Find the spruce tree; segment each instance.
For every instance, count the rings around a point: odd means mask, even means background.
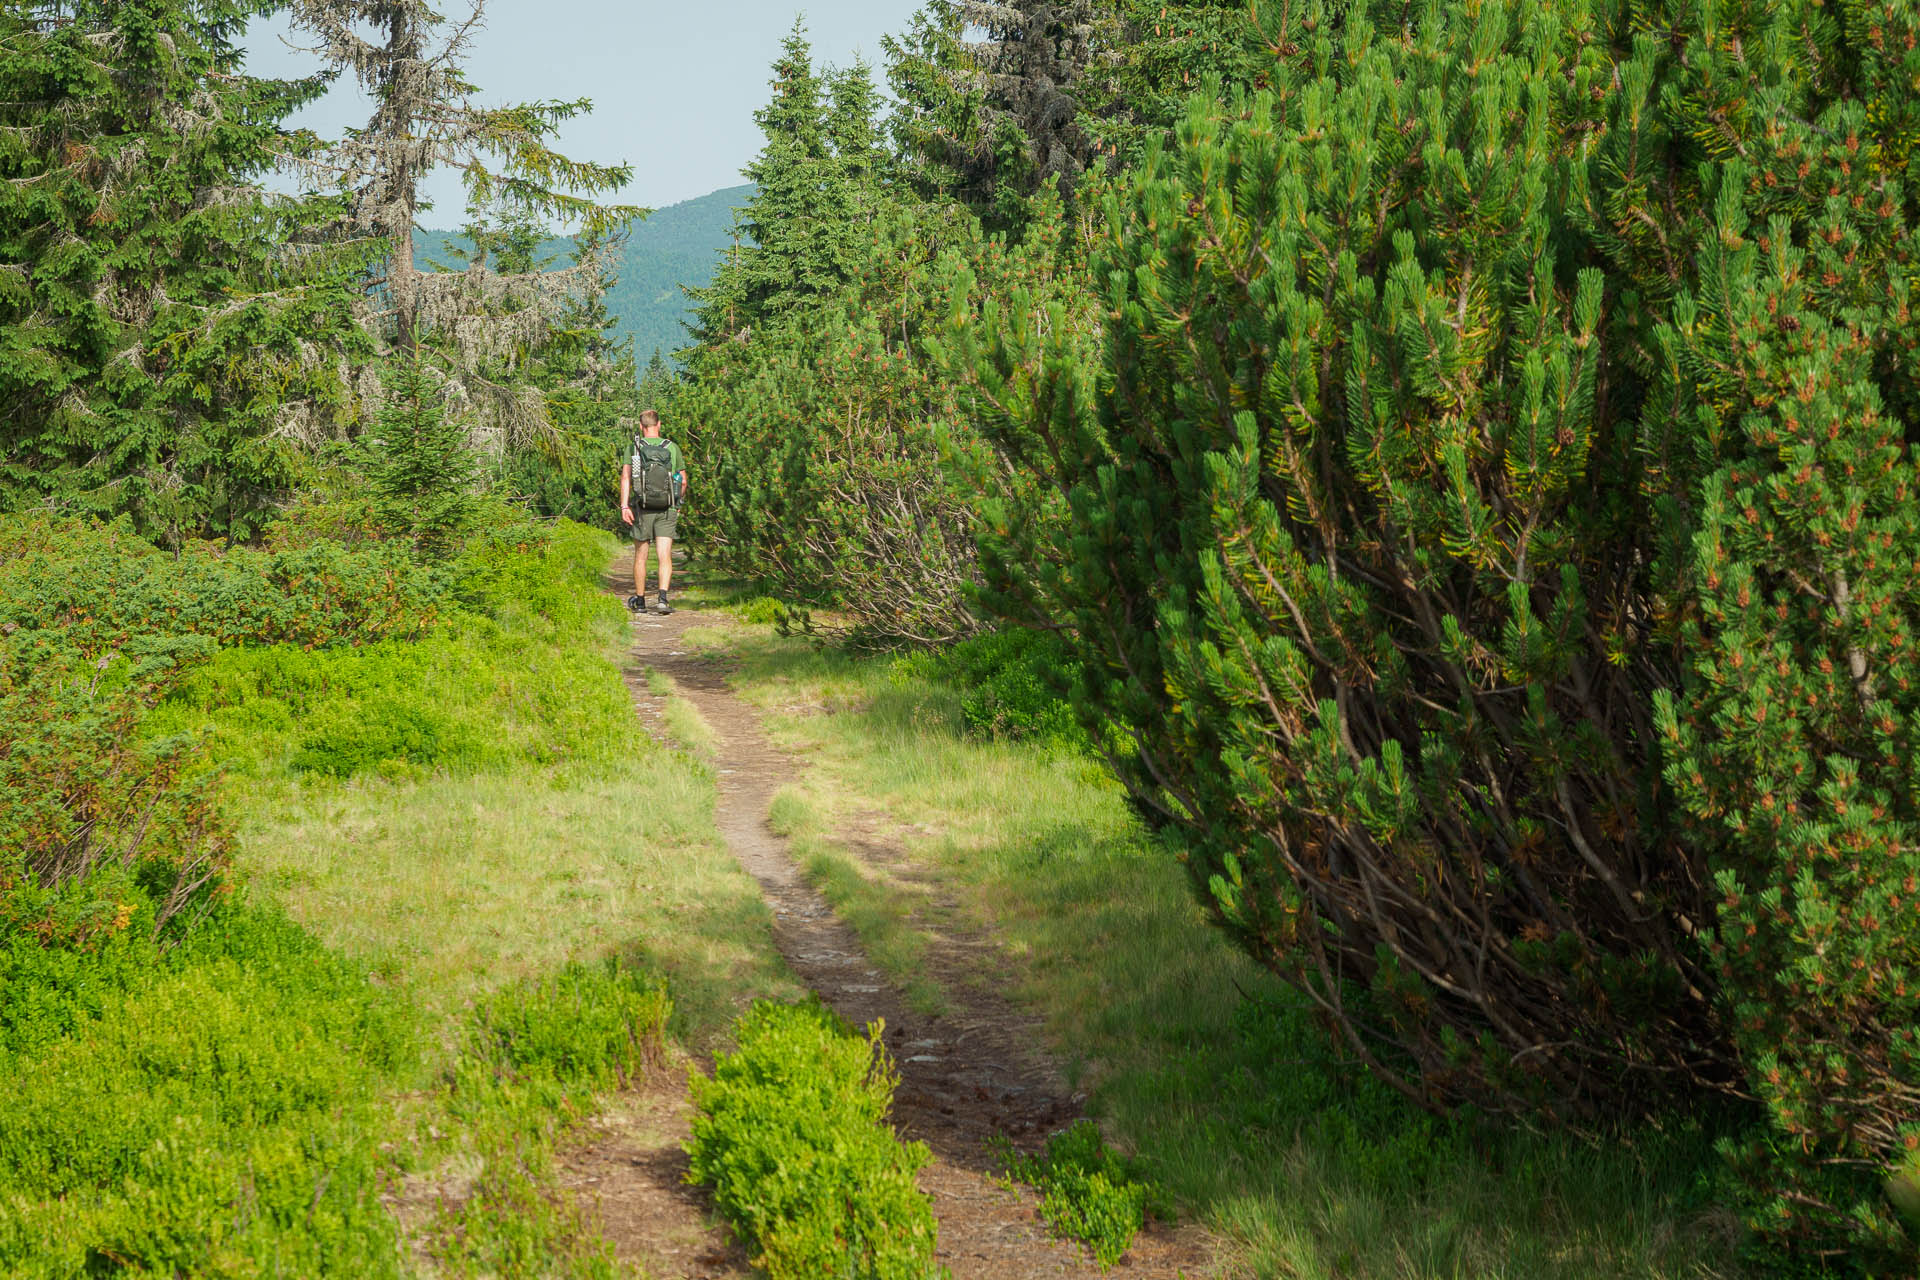
[[[953,197],[980,214],[997,205],[992,167],[982,153],[985,103],[976,78],[963,74],[970,64],[965,44],[965,24],[957,0],[932,0],[911,16],[906,31],[882,38],[888,81],[895,103],[887,124],[901,175],[922,198]]]
[[[765,139],[761,152],[744,172],[756,187],[753,197],[738,216],[737,251],[720,266],[710,287],[695,292],[696,318],[690,328],[702,349],[751,335],[752,331],[834,292],[845,280],[844,237],[838,221],[847,195],[828,131],[826,85],[815,71],[803,26],[797,20],[773,66],[772,100],[754,115]]]
[[[466,425],[446,412],[445,399],[434,371],[416,354],[391,361],[385,372],[386,395],[371,436],[368,472],[374,488],[376,514],[391,535],[406,540],[419,560],[442,559],[459,548],[464,532],[471,526],[477,477]]]
[[[251,5],[179,0],[126,0],[77,5],[11,5],[0,16],[0,345],[0,504],[130,513],[141,530],[170,543],[204,531],[246,537],[299,474],[304,447],[340,433],[353,415],[335,370],[358,345],[345,305],[344,282],[356,263],[312,243],[331,211],[326,202],[270,197],[254,185],[259,175],[303,145],[282,127],[287,114],[325,88],[323,81],[275,82],[245,76],[233,40]]]
[[[306,165],[310,177],[344,193],[351,204],[338,233],[371,244],[383,255],[384,268],[364,281],[361,312],[369,330],[389,349],[409,354],[429,342],[442,358],[448,402],[502,447],[520,447],[555,435],[544,397],[517,380],[502,381],[488,372],[542,341],[553,318],[600,278],[597,263],[550,271],[502,272],[477,261],[465,272],[423,274],[414,263],[413,241],[423,177],[439,165],[460,170],[472,207],[575,228],[599,243],[645,211],[600,200],[630,179],[630,167],[573,161],[553,148],[553,137],[566,122],[592,109],[588,99],[483,106],[464,71],[465,54],[483,19],[484,4],[476,3],[466,21],[453,25],[422,0],[291,0],[294,27],[314,35],[334,74],[351,72],[375,102],[368,122]]]
[[[631,340],[616,336],[618,321],[607,306],[607,294],[616,282],[608,266],[617,256],[606,243],[584,234],[576,239],[573,254],[576,266],[592,266],[594,277],[557,315],[544,342],[531,352],[523,375],[545,398],[556,432],[548,447],[509,451],[504,460],[503,475],[514,492],[530,497],[539,513],[618,529],[617,473],[631,435],[623,424],[645,403],[645,383],[637,389]],[[533,252],[524,242],[508,246],[507,270],[534,263]]]
[[[1044,187],[1070,202],[1079,177],[1095,159],[1096,147],[1078,95],[1099,43],[1098,33],[1112,26],[1089,0],[934,0],[915,15],[905,35],[885,41],[889,78],[897,103],[892,128],[906,167],[923,192],[957,198],[991,228],[1017,229],[1026,223],[1026,202]]]
[[[656,347],[641,375],[638,385],[637,401],[642,409],[653,408],[664,413],[669,412],[678,384],[677,374],[664,358],[660,349]]]

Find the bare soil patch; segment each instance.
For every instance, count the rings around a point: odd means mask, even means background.
[[[587,1205],[596,1206],[600,1231],[614,1246],[617,1257],[651,1280],[743,1280],[754,1275],[745,1251],[713,1217],[706,1192],[685,1182],[688,1160],[683,1145],[689,1133],[690,1104],[678,1069],[659,1073],[647,1086],[623,1093],[585,1128],[585,1141],[562,1157],[557,1182]]]
[[[770,742],[755,711],[728,689],[728,664],[682,644],[683,633],[702,621],[699,611],[682,608],[671,616],[635,615],[634,663],[627,678],[644,724],[659,732],[658,698],[646,689],[645,666],[667,674],[714,730],[719,829],[745,870],[757,881],[776,918],[775,940],[792,971],[855,1026],[885,1020],[885,1040],[900,1070],[893,1120],[902,1135],[928,1143],[936,1159],[920,1178],[940,1222],[940,1258],[958,1280],[1048,1276],[1097,1278],[1101,1273],[1084,1248],[1052,1238],[1038,1217],[1036,1198],[1025,1189],[1000,1186],[985,1143],[999,1133],[1029,1148],[1078,1117],[1080,1099],[1070,1094],[1044,1051],[1038,1023],[996,991],[990,979],[998,956],[989,938],[963,931],[934,931],[925,954],[926,973],[944,988],[946,1011],[934,1017],[912,1010],[904,993],[869,961],[857,938],[806,880],[765,819],[775,791],[798,778],[801,766]],[[1121,1275],[1168,1278],[1209,1274],[1213,1269],[1208,1239],[1196,1228],[1150,1224],[1115,1269]],[[899,865],[905,855],[874,822],[846,834],[855,853],[876,866]],[[618,1241],[617,1213],[608,1188],[601,1196],[609,1234]]]

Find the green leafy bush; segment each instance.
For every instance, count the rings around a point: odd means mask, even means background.
[[[1097,1124],[1083,1119],[1050,1138],[1041,1155],[1022,1155],[1003,1141],[998,1146],[1007,1174],[1034,1187],[1042,1194],[1041,1215],[1055,1233],[1087,1245],[1104,1271],[1118,1262],[1143,1224],[1148,1188],[1131,1177],[1125,1160],[1105,1145]]]
[[[404,1255],[381,1196],[412,1149],[394,1123],[391,1096],[420,1087],[419,1069],[439,1056],[446,1080],[428,1104],[483,1166],[472,1193],[452,1207],[432,1247],[451,1266],[502,1274],[566,1264],[570,1276],[616,1275],[610,1250],[550,1186],[553,1136],[592,1106],[592,1094],[657,1062],[668,1004],[658,986],[621,967],[574,967],[485,1000],[453,1053],[425,1054],[414,1009],[284,920],[218,893],[227,840],[206,764],[330,772],[607,759],[632,711],[606,646],[626,635],[623,611],[596,590],[607,547],[604,536],[566,524],[550,530],[501,519],[432,577],[395,562],[401,596],[426,605],[402,628],[383,625],[397,614],[334,601],[342,625],[313,626],[298,615],[333,590],[356,591],[348,574],[312,592],[288,566],[385,564],[380,548],[308,547],[228,556],[205,548],[162,557],[113,529],[60,524],[26,573],[17,560],[0,567],[0,601],[13,632],[0,635],[0,1086],[0,1272],[34,1278],[120,1271],[206,1275],[397,1275]],[[94,572],[127,593],[64,582]],[[138,599],[180,604],[143,617]]]
[[[203,776],[195,776],[186,741],[147,741],[138,729],[177,674],[171,656],[153,656],[138,665],[104,658],[81,666],[64,649],[21,658],[8,638],[0,637],[0,938],[19,931],[52,945],[92,944],[131,927],[153,933],[212,901],[229,858],[229,832]]]
[[[0,518],[0,628],[18,641],[57,644],[90,659],[123,649],[143,637],[197,635],[221,645],[282,643],[313,647],[419,636],[430,627],[444,605],[444,587],[437,577],[412,565],[403,548],[374,543],[350,548],[327,541],[276,553],[193,542],[171,555],[134,536],[125,525],[30,515]]]
[[[962,717],[969,730],[988,736],[1024,740],[1067,750],[1089,750],[1089,735],[1064,695],[1076,676],[1075,661],[1066,644],[1053,634],[1020,627],[1009,627],[964,639],[946,649],[912,654],[895,660],[891,670],[896,679],[922,678],[946,684],[959,691]]]
[[[663,1062],[665,1025],[673,1006],[662,984],[612,957],[593,967],[575,961],[550,978],[518,984],[495,994],[475,1013],[472,1055],[505,1074],[531,1075],[596,1090],[628,1084]]]
[[[717,1206],[748,1238],[770,1280],[815,1280],[830,1276],[854,1280],[921,1280],[934,1274],[935,1223],[928,1200],[915,1186],[914,1174],[930,1157],[922,1143],[901,1143],[886,1121],[896,1077],[875,1025],[863,1039],[819,1004],[789,1005],[760,1001],[742,1017],[736,1028],[738,1051],[717,1057],[712,1078],[694,1075],[691,1091],[698,1111],[692,1125],[690,1180],[712,1186]]]
[[[741,621],[751,624],[772,625],[782,620],[784,610],[780,601],[770,596],[753,595],[728,606]]]
[[[418,1060],[411,1019],[403,1007],[282,917],[256,907],[223,908],[169,952],[142,935],[125,934],[92,951],[40,949],[15,934],[0,957],[7,995],[0,1018],[0,1188],[0,1270],[20,1277],[65,1277],[116,1270],[220,1277],[279,1272],[396,1276],[400,1257],[392,1218],[383,1207],[378,1100],[384,1086]]]
[[[473,540],[448,567],[447,604],[432,632],[419,639],[322,650],[282,645],[225,649],[186,677],[157,714],[157,729],[205,731],[215,756],[249,769],[279,768],[338,777],[425,769],[484,770],[520,761],[552,765],[605,760],[621,748],[620,728],[631,715],[628,696],[606,652],[626,637],[625,613],[597,587],[609,551],[606,535],[564,521],[552,528],[503,521]]]

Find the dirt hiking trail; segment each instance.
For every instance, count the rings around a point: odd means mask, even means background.
[[[775,917],[775,942],[794,975],[856,1027],[884,1018],[886,1044],[900,1072],[892,1119],[901,1136],[926,1142],[936,1158],[919,1176],[939,1222],[939,1258],[957,1280],[1013,1280],[1026,1277],[1099,1277],[1102,1273],[1083,1247],[1050,1237],[1028,1189],[997,1186],[985,1140],[999,1133],[1030,1149],[1080,1115],[1043,1049],[1039,1027],[994,990],[996,950],[990,939],[944,934],[928,939],[924,968],[943,990],[945,1012],[932,1016],[913,1010],[905,994],[868,960],[856,935],[809,884],[766,819],[775,791],[800,777],[800,766],[770,742],[754,709],[731,693],[726,660],[691,651],[681,642],[685,631],[704,622],[700,610],[679,607],[672,616],[634,615],[635,642],[625,674],[643,723],[659,735],[662,699],[647,690],[647,667],[666,674],[714,730],[718,828],[741,865],[755,880]],[[597,1200],[603,1228],[621,1255],[660,1280],[748,1276],[743,1252],[710,1223],[703,1192],[683,1185],[688,1108],[676,1081],[663,1081],[658,1089],[628,1095],[604,1117],[591,1141],[568,1159],[566,1185],[590,1204]],[[1110,1275],[1168,1280],[1215,1275],[1207,1236],[1197,1228],[1154,1224],[1141,1233]],[[881,866],[905,863],[905,852],[865,826],[843,841],[848,854]],[[610,574],[607,589],[626,592]]]

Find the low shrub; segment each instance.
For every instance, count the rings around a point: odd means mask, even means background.
[[[1126,1160],[1106,1146],[1098,1128],[1092,1121],[1082,1120],[1052,1137],[1041,1155],[1021,1154],[1003,1140],[996,1145],[1008,1176],[1031,1185],[1042,1194],[1041,1216],[1056,1234],[1086,1244],[1104,1271],[1119,1261],[1142,1226],[1149,1188],[1131,1176]]]
[[[229,832],[202,779],[193,776],[186,742],[145,740],[135,731],[178,674],[171,657],[151,657],[138,665],[106,658],[82,666],[63,648],[24,657],[0,637],[0,935],[20,931],[46,944],[88,944],[131,927],[157,932],[183,913],[210,902],[229,858]]]
[[[402,549],[375,542],[352,548],[324,541],[277,553],[194,542],[175,554],[165,554],[132,534],[127,526],[32,515],[0,519],[0,631],[32,634],[91,659],[126,648],[141,637],[199,635],[221,645],[286,643],[309,647],[409,637],[425,633],[444,608],[445,587],[439,576],[414,565]]]
[[[780,601],[770,596],[759,595],[747,598],[729,606],[734,615],[742,621],[751,624],[771,625],[780,622],[786,610]]]
[[[1071,751],[1089,751],[1093,743],[1064,695],[1074,676],[1075,662],[1060,639],[1049,633],[1022,627],[1011,627],[967,638],[943,650],[916,653],[895,660],[892,670],[896,680],[923,679],[952,686],[960,694],[962,719],[969,730],[982,735],[1023,740]]]
[[[529,1076],[595,1089],[626,1085],[661,1063],[664,1051],[665,1026],[673,1005],[662,983],[611,957],[598,965],[571,963],[551,978],[519,984],[495,994],[475,1014],[472,1055],[502,1075]]]
[[[184,680],[155,720],[161,730],[209,732],[214,755],[246,769],[277,768],[335,777],[442,769],[478,771],[524,761],[542,765],[602,760],[621,748],[617,727],[631,720],[627,693],[605,651],[626,636],[624,612],[597,588],[607,551],[606,535],[564,522],[550,529],[521,522],[478,537],[449,569],[449,606],[430,636],[323,650],[286,645],[224,649]]]
[[[419,1058],[406,1008],[274,911],[234,905],[219,910],[170,952],[143,935],[123,933],[85,951],[41,948],[14,934],[0,960],[7,996],[0,1008],[0,1185],[0,1273],[35,1278],[128,1271],[207,1276],[282,1274],[397,1276],[400,1257],[392,1218],[382,1206],[379,1093]]]
[[[570,963],[551,977],[517,983],[491,995],[473,1012],[463,1048],[448,1073],[445,1109],[464,1126],[480,1166],[467,1195],[443,1200],[429,1228],[429,1247],[438,1262],[455,1274],[551,1276],[582,1280],[611,1280],[625,1273],[583,1206],[551,1185],[554,1137],[592,1109],[594,1092],[632,1081],[662,1063],[666,1024],[673,1007],[662,983],[611,957],[600,964]]]
[[[712,1186],[717,1206],[747,1237],[769,1279],[843,1277],[853,1280],[914,1280],[933,1275],[936,1227],[929,1202],[913,1178],[930,1157],[923,1143],[901,1143],[886,1121],[896,1077],[876,1023],[863,1039],[819,1004],[789,1005],[760,1001],[737,1023],[738,1052],[717,1057],[711,1079],[695,1073],[691,1087],[697,1111],[692,1127],[690,1180]]]

